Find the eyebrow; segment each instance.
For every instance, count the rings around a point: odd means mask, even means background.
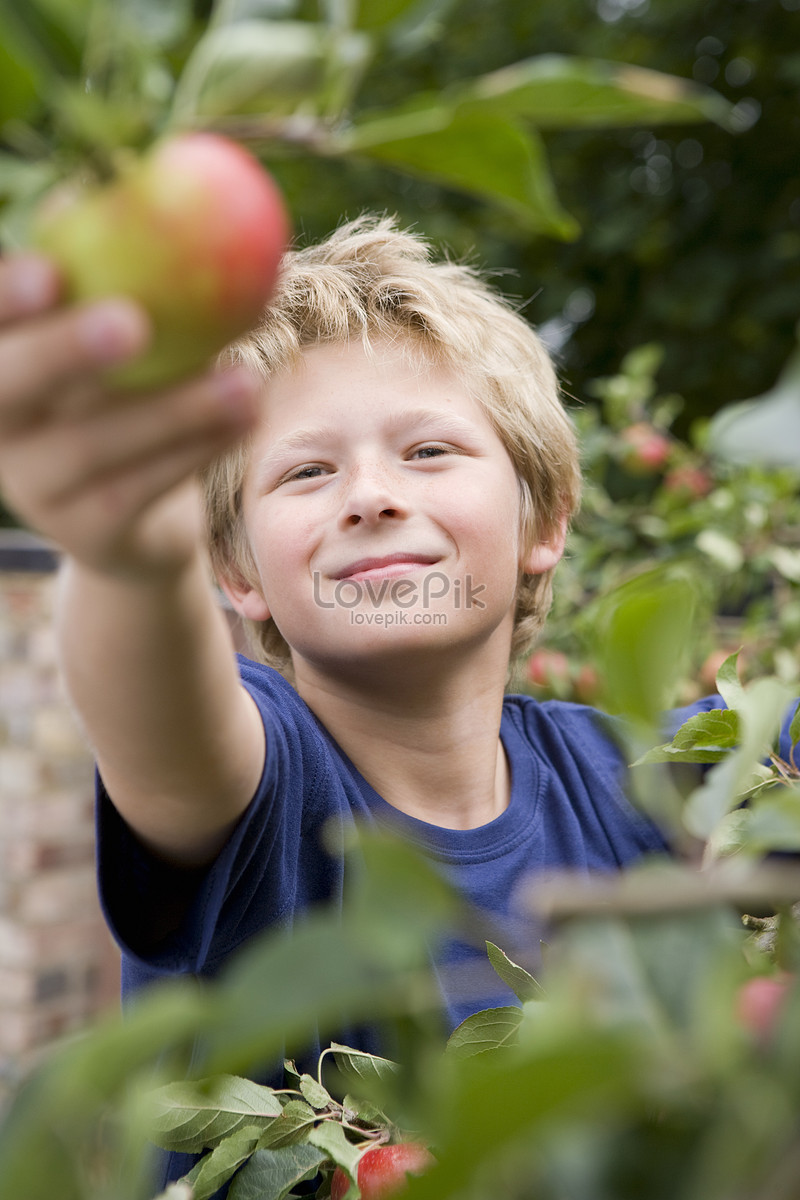
[[[339,441],[342,436],[341,429],[336,425],[328,425],[297,429],[276,441],[259,459],[256,468],[258,478],[262,479],[286,457],[315,445],[328,444]],[[444,413],[436,409],[418,408],[398,412],[387,417],[387,428],[391,436],[409,427],[420,428],[435,426],[437,431],[445,435],[464,436],[476,433],[470,422],[454,414]]]

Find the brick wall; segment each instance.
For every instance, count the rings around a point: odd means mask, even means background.
[[[57,666],[52,618],[57,558],[45,545],[21,531],[0,531],[0,1100],[42,1052],[58,1038],[84,1027],[102,1010],[118,1001],[118,954],[106,930],[98,906],[95,887],[92,758],[66,699]]]

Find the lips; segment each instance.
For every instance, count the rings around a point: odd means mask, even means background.
[[[337,580],[356,578],[373,573],[395,574],[400,576],[411,567],[423,567],[433,565],[440,560],[440,556],[429,555],[410,552],[402,552],[389,555],[362,558],[350,564],[341,570],[333,573],[330,577]]]

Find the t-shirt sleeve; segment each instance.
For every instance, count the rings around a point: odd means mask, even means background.
[[[277,689],[264,686],[264,676],[244,669],[243,683],[255,700],[265,728],[267,751],[263,772],[254,797],[220,853],[206,869],[186,871],[163,862],[145,848],[115,808],[98,774],[96,791],[98,879],[101,903],[108,924],[125,957],[153,973],[195,972],[211,973],[226,957],[258,929],[280,922],[294,898],[292,885],[304,818],[303,798],[309,774],[319,774],[320,769],[292,709],[300,700],[283,680]]]

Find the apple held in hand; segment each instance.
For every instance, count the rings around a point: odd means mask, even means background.
[[[107,184],[75,190],[59,189],[46,199],[38,215],[34,233],[35,245],[54,260],[64,275],[67,301],[89,301],[112,295],[127,295],[141,304],[152,321],[151,346],[141,357],[111,372],[112,383],[127,388],[154,388],[206,369],[215,354],[254,325],[273,288],[279,264],[290,233],[282,196],[271,177],[248,151],[223,136],[202,132],[177,135],[155,144],[145,156],[125,163],[116,178]]]
[[[418,1143],[401,1143],[371,1147],[363,1154],[358,1163],[357,1180],[362,1200],[381,1200],[399,1194],[406,1185],[408,1174],[421,1174],[434,1163],[433,1157],[426,1147]],[[332,1177],[331,1190],[331,1200],[343,1200],[350,1186],[350,1178],[341,1167],[337,1167]]]

